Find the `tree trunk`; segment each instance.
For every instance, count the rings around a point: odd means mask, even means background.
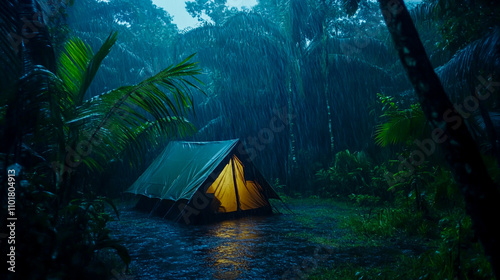
[[[327,25],[323,19],[322,30],[322,54],[323,66],[322,64],[323,71],[324,89],[323,94],[325,99],[325,103],[327,114],[328,131],[329,139],[329,146],[327,150],[327,154],[330,161],[333,157],[334,145],[334,139],[332,125],[332,111],[330,99],[329,87],[328,83],[329,73],[329,62]]]
[[[483,162],[479,151],[461,116],[455,109],[446,94],[438,77],[433,69],[410,16],[402,0],[379,0],[381,10],[401,61],[417,94],[424,113],[434,129],[432,134],[433,146],[436,142],[441,143],[444,154],[465,199],[467,212],[471,217],[476,232],[492,265],[496,278],[500,279],[500,230],[495,217],[500,211],[500,193],[498,187],[491,179]]]
[[[288,151],[286,171],[287,174],[286,179],[287,180],[286,184],[292,191],[297,191],[298,185],[296,179],[297,178],[296,169],[297,164],[296,163],[296,137],[294,133],[294,122],[290,117],[288,125]],[[293,104],[294,96],[294,91],[292,83],[292,79],[293,71],[290,69],[294,66],[289,65],[287,73],[287,110],[288,114],[294,114],[294,108]]]

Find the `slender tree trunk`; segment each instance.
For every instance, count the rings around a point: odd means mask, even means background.
[[[294,128],[295,124],[292,118],[289,119],[288,128],[289,139],[288,142],[289,146],[288,148],[287,171],[287,186],[297,192],[297,184],[296,179],[297,177],[295,173],[297,164],[296,163],[296,137],[294,133]],[[287,88],[287,114],[294,114],[294,105],[293,107],[294,92],[292,82],[292,75],[293,71],[292,69],[293,65],[288,66],[287,82],[286,80]]]
[[[293,18],[293,1],[289,1],[286,7],[284,17],[284,30],[287,35],[288,46],[290,53],[286,68],[287,74],[286,88],[287,92],[287,104],[288,114],[294,114],[294,103],[296,95],[295,89],[293,83],[295,82],[295,78],[297,74],[296,61],[297,63],[297,57],[300,57],[300,47],[298,47],[300,30],[297,29],[293,21],[298,19]],[[297,192],[298,187],[296,164],[297,159],[296,154],[296,146],[295,123],[293,119],[289,119],[288,128],[288,154],[286,170],[287,174],[286,183],[289,188]]]
[[[328,40],[327,27],[324,21],[323,23],[322,32],[323,49],[322,53],[323,59],[323,68],[324,92],[323,92],[325,100],[325,104],[327,113],[327,118],[329,141],[329,146],[327,152],[327,154],[330,159],[333,157],[334,145],[334,139],[332,125],[332,114],[331,109],[329,88],[328,84],[329,69],[328,44]]]
[[[438,77],[434,71],[410,16],[402,0],[379,0],[381,10],[401,61],[417,94],[424,113],[426,117],[434,128],[432,135],[433,143],[439,142],[445,154],[446,159],[451,169],[465,199],[467,212],[471,217],[476,232],[492,265],[496,278],[500,279],[500,228],[497,224],[496,216],[500,213],[500,195],[498,187],[490,178],[475,142],[464,124],[464,120],[455,109],[446,94]]]

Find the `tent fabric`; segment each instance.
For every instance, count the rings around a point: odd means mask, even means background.
[[[207,193],[214,194],[214,197],[211,205],[211,209],[216,212],[225,213],[237,211],[237,204],[236,191],[234,185],[234,178],[232,164],[233,160],[231,159],[226,165],[218,177],[207,190]]]
[[[183,199],[190,201],[197,191],[201,191],[213,198],[210,208],[213,213],[225,213],[255,209],[270,206],[268,198],[279,198],[272,188],[262,177],[249,160],[243,161],[238,157],[237,146],[240,141],[235,140],[208,142],[171,142],[127,191],[127,192],[152,198],[164,199],[176,201]]]
[[[263,193],[263,189],[258,183],[251,181],[246,181],[244,174],[244,167],[241,161],[235,156],[233,156],[224,168],[218,177],[207,190],[207,193],[214,194],[214,199],[211,206],[212,210],[218,213],[224,213],[233,212],[238,210],[238,201],[240,210],[249,210],[269,206],[269,204]],[[236,188],[234,183],[236,180]],[[236,196],[236,192],[238,193],[238,197]]]
[[[229,141],[207,142],[171,142],[149,167],[127,191],[131,193],[143,195],[152,198],[168,199],[176,201],[180,199],[185,199],[189,200],[194,194],[198,188],[215,169],[229,152],[236,144],[239,140],[231,140]]]

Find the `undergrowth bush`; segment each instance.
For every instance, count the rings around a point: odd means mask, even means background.
[[[405,209],[387,208],[380,208],[378,209],[372,209],[367,213],[361,213],[357,215],[348,217],[342,221],[341,227],[347,228],[370,238],[381,237],[392,237],[398,234],[403,233],[409,236],[426,235],[429,233],[430,229],[429,221],[422,220],[422,213],[416,212],[410,212]]]
[[[326,169],[322,169],[316,172],[316,181],[320,186],[320,196],[326,198],[339,198],[346,199],[351,195],[360,195],[383,196],[382,199],[386,200],[390,198],[391,194],[385,191],[387,189],[385,180],[383,176],[386,172],[385,167],[372,164],[367,155],[363,152],[356,152],[352,153],[348,150],[336,153],[333,166]]]
[[[39,279],[88,279],[109,276],[114,267],[110,267],[104,260],[100,259],[98,253],[104,250],[109,250],[120,258],[126,268],[132,259],[127,250],[120,241],[111,237],[107,223],[115,218],[110,213],[110,209],[118,218],[118,211],[110,199],[89,194],[85,195],[80,194],[81,198],[73,199],[67,203],[62,203],[57,194],[57,190],[48,184],[42,176],[38,177],[32,173],[28,173],[17,189],[19,197],[16,204],[19,223],[16,228],[18,235],[16,239],[26,241],[16,244],[16,253],[17,267],[21,269],[15,273],[16,279],[31,279],[35,276]]]
[[[415,171],[410,177],[416,178],[421,177],[432,178],[427,181],[421,180],[419,186],[415,186],[416,180],[405,181],[395,186],[390,186],[389,191],[394,193],[395,197],[394,202],[382,207],[378,207],[371,202],[372,196],[356,195],[349,196],[360,209],[360,214],[347,217],[341,222],[341,226],[367,238],[405,239],[412,237],[418,238],[429,249],[423,254],[417,257],[403,257],[394,265],[395,269],[390,272],[381,268],[355,268],[349,267],[343,270],[335,269],[331,273],[342,275],[343,279],[397,279],[493,279],[492,270],[473,231],[471,220],[465,213],[463,201],[458,193],[454,182],[449,172],[442,168],[436,168],[429,172],[427,166]],[[326,279],[315,275],[310,279]]]

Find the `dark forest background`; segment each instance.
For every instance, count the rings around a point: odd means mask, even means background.
[[[344,201],[377,214],[352,218],[350,226],[365,234],[387,236],[402,234],[430,239],[437,253],[422,258],[417,266],[435,274],[427,273],[423,279],[489,279],[493,274],[465,212],[465,204],[430,125],[427,121],[393,44],[377,2],[322,0],[261,0],[251,9],[227,8],[225,0],[199,0],[186,2],[190,14],[205,21],[197,27],[179,31],[168,13],[148,0],[9,1],[1,3],[1,78],[0,120],[2,144],[0,154],[2,174],[15,169],[17,177],[2,176],[2,183],[17,187],[16,213],[26,217],[17,239],[32,240],[34,244],[18,245],[19,268],[27,264],[39,275],[64,278],[69,271],[79,271],[86,277],[107,274],[93,253],[104,248],[113,248],[127,265],[131,259],[125,247],[111,236],[106,224],[115,214],[115,203],[169,141],[178,140],[212,141],[240,138],[246,147],[245,152],[284,199],[319,198]],[[500,66],[500,5],[486,0],[465,1],[429,0],[407,5],[435,72],[478,146],[491,177],[498,183],[500,110],[498,82]],[[7,212],[7,194],[2,192],[2,222]]]

